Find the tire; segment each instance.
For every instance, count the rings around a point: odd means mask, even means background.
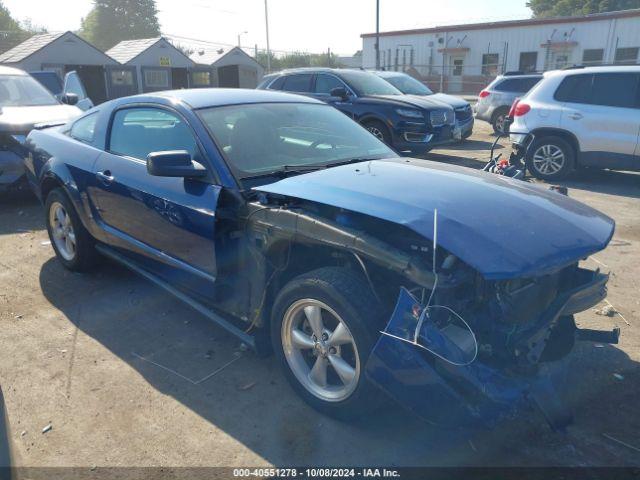
[[[535,177],[542,180],[549,180],[554,181],[564,179],[573,170],[575,163],[575,152],[573,148],[567,141],[560,137],[554,136],[544,136],[546,137],[536,138],[527,150],[526,159],[526,166],[530,173]]]
[[[94,240],[83,225],[73,205],[66,194],[62,189],[58,188],[51,191],[48,195],[45,202],[45,219],[50,240],[57,257],[64,267],[72,271],[86,271],[95,265],[98,255],[94,247]]]
[[[495,135],[503,135],[508,133],[504,131],[504,123],[508,115],[508,109],[498,109],[493,115],[491,122]]]
[[[329,267],[316,270],[293,279],[278,294],[272,311],[271,337],[275,354],[292,388],[311,406],[322,413],[343,420],[356,419],[376,409],[382,401],[382,396],[365,377],[365,365],[374,346],[381,326],[378,304],[369,287],[363,280],[347,269]],[[314,336],[318,328],[312,328],[311,319],[319,317],[327,334],[321,340]],[[336,337],[344,343],[332,345],[333,332],[337,332],[340,322],[344,327]],[[300,336],[292,333],[295,329],[304,336],[303,340],[295,340]],[[342,362],[346,362],[351,369],[345,368]]]
[[[389,146],[393,145],[391,135],[388,128],[383,122],[376,120],[371,120],[363,123],[364,127],[377,138],[382,141]]]

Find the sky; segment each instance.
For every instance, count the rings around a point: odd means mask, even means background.
[[[335,53],[347,55],[359,50],[362,45],[360,34],[375,31],[375,0],[268,0],[269,14],[270,46],[272,50],[292,51],[325,52],[329,48]],[[238,34],[242,32],[241,41],[243,47],[253,47],[256,43],[261,49],[266,47],[264,0],[157,0],[161,30],[165,34],[224,44],[237,44]],[[380,0],[380,31],[417,28],[433,26],[529,18],[531,13],[523,0]],[[43,26],[52,32],[79,29],[82,18],[91,10],[92,0],[4,0],[4,4],[18,21],[30,18],[34,24]],[[209,44],[178,40],[182,43],[207,48]]]

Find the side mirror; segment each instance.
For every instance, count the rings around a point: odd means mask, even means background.
[[[207,172],[204,166],[192,160],[191,155],[185,150],[178,150],[174,151],[168,151],[152,152],[147,155],[147,170],[150,175],[166,177],[178,177],[193,178],[206,176]]]
[[[330,92],[331,97],[337,97],[343,100],[347,100],[349,97],[347,90],[343,87],[335,87],[337,88],[333,88]]]
[[[61,99],[62,103],[73,106],[77,104],[79,100],[79,99],[78,95],[73,93],[68,92],[63,94]]]

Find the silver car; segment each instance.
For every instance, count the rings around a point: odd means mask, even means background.
[[[501,134],[505,133],[505,120],[515,99],[524,95],[543,78],[541,74],[507,74],[499,76],[484,89],[479,94],[475,109],[476,111],[476,119],[483,120],[492,124],[495,134]]]

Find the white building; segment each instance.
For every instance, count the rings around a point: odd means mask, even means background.
[[[433,89],[453,92],[476,93],[498,74],[507,71],[542,71],[580,64],[637,63],[639,59],[640,37],[640,9],[575,17],[519,20],[476,24],[446,26],[411,30],[384,32],[379,33],[380,68],[406,71],[423,80]],[[376,68],[375,33],[361,34],[363,41],[363,67],[369,69]]]

